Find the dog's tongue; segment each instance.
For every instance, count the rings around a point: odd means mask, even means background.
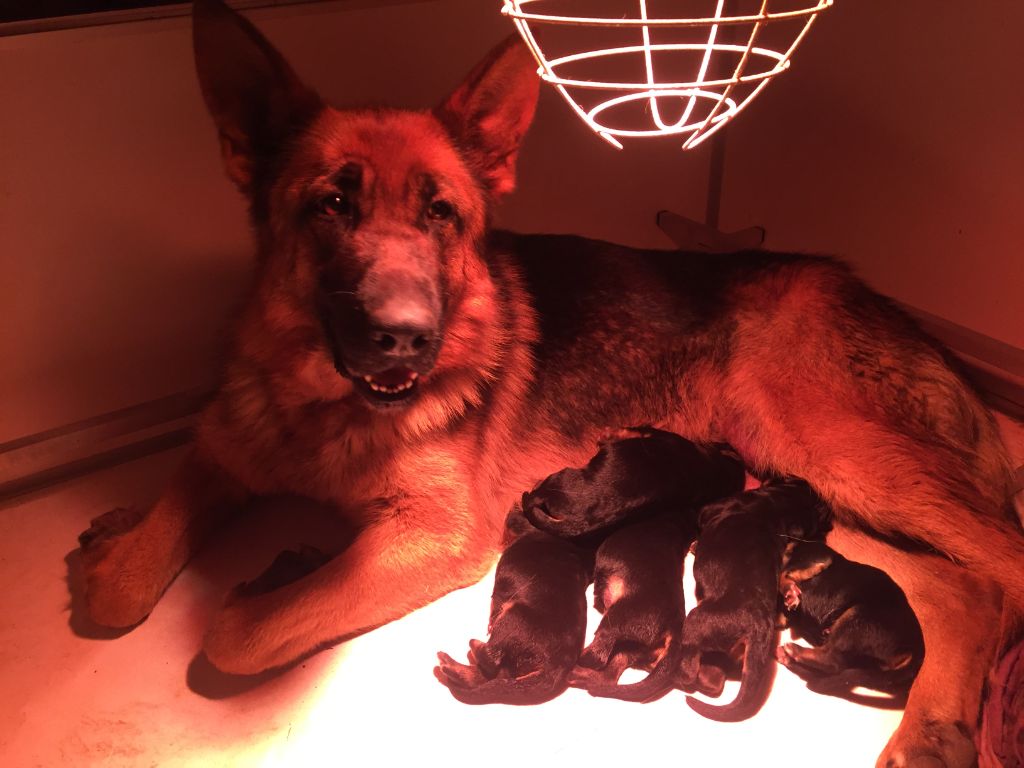
[[[372,377],[373,382],[379,385],[394,388],[406,384],[410,379],[414,378],[414,372],[408,368],[398,367],[374,374]]]

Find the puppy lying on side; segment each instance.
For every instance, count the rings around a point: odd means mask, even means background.
[[[592,695],[635,701],[649,701],[659,698],[675,687],[684,615],[683,560],[696,534],[695,515],[689,510],[681,510],[675,514],[668,514],[626,526],[609,536],[596,551],[594,605],[604,615],[591,643],[584,651],[569,681],[573,686],[587,689]],[[628,685],[619,685],[617,681],[626,668],[646,669],[650,672],[644,680]]]
[[[817,647],[809,649],[791,642],[778,649],[778,660],[806,681],[810,690],[866,704],[902,708],[923,660],[924,642],[921,628],[902,590],[881,570],[847,560],[821,542],[796,543],[790,552],[779,584],[791,630]],[[859,686],[889,694],[890,700],[854,694],[853,689]]]
[[[438,654],[439,664],[434,671],[435,677],[448,688],[456,699],[469,704],[501,703],[522,705],[537,704],[553,699],[569,686],[569,677],[585,643],[587,610],[585,593],[593,571],[593,553],[569,541],[531,528],[514,509],[506,525],[506,541],[514,537],[497,563],[488,629],[489,641],[470,640],[469,665],[459,663],[443,652]]]
[[[651,428],[627,430],[625,438],[603,442],[598,452],[583,469],[567,468],[549,476],[532,491],[523,495],[523,512],[536,528],[565,537],[578,537],[610,530],[624,521],[666,513],[678,513],[739,492],[744,488],[745,474],[743,461],[727,446],[695,444],[673,433]]]
[[[753,716],[768,697],[774,676],[777,641],[778,586],[787,537],[805,539],[817,536],[828,523],[828,509],[804,481],[795,479],[768,480],[760,488],[703,508],[699,517],[701,532],[695,549],[694,572],[698,604],[685,619],[680,677],[683,685],[726,676],[705,668],[713,656],[721,653],[731,658],[742,657],[741,685],[734,701],[720,707],[688,697],[689,706],[702,715],[718,721],[737,721]]]

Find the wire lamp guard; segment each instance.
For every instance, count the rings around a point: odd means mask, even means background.
[[[833,0],[749,0],[697,0],[503,0],[502,13],[511,18],[536,58],[540,77],[555,87],[584,122],[616,148],[622,149],[622,139],[662,136],[683,136],[683,150],[694,148],[729,122],[777,75],[790,68],[792,54],[808,32],[817,14],[833,5]]]

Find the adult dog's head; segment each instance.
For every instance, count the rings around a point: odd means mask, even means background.
[[[526,47],[511,37],[491,52],[456,90],[431,112],[372,109],[342,111],[324,105],[318,95],[301,83],[286,61],[249,22],[217,0],[196,0],[193,15],[196,64],[204,99],[215,121],[227,174],[249,199],[261,255],[260,291],[267,294],[265,314],[276,317],[283,332],[304,324],[315,331],[337,370],[372,407],[387,408],[412,402],[424,387],[441,386],[461,367],[487,368],[480,356],[490,342],[478,337],[483,326],[493,324],[494,296],[482,250],[490,205],[515,186],[514,166],[519,144],[532,119],[539,85]]]

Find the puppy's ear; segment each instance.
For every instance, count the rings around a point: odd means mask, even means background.
[[[305,126],[323,108],[319,97],[301,83],[283,57],[250,22],[218,0],[196,0],[193,5],[193,42],[196,66],[203,97],[218,129],[222,154],[227,174],[244,192],[250,193],[261,164],[274,153],[289,134]]]
[[[520,144],[534,116],[539,88],[536,61],[518,35],[514,34],[495,47],[470,73],[464,82],[443,102],[435,109],[435,114],[450,132],[464,152],[475,171],[495,199],[513,190],[515,186],[515,163]]]

